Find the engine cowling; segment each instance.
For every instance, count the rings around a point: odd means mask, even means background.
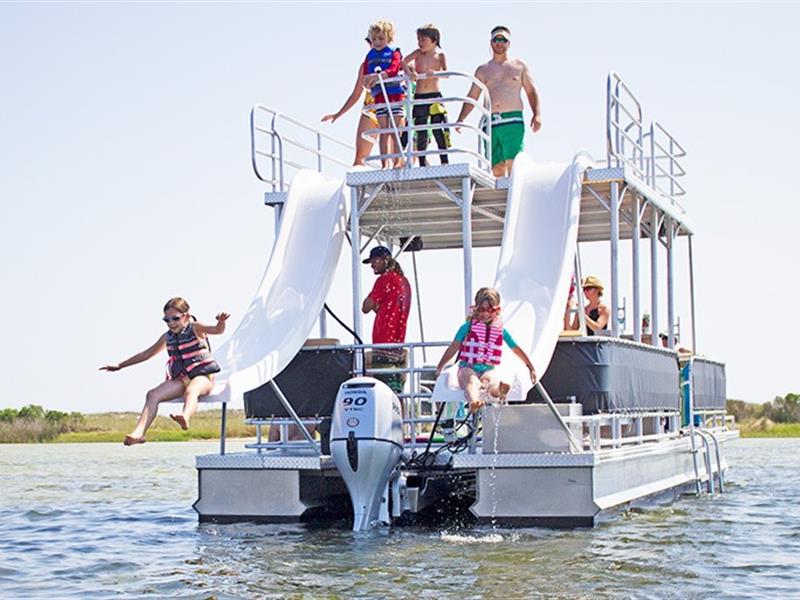
[[[401,407],[399,399],[386,384],[372,377],[357,377],[347,381],[340,386],[333,412],[331,434],[331,455],[348,489],[353,506],[354,518],[353,531],[369,528],[374,522],[381,520],[388,521],[388,487],[389,481],[402,455],[403,440]]]

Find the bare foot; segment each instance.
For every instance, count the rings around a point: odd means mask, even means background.
[[[475,413],[479,411],[484,405],[485,404],[483,400],[479,399],[477,400],[471,401],[469,404],[469,413]]]
[[[511,386],[507,383],[501,382],[498,387],[500,401],[503,402],[505,401]]]
[[[182,415],[178,415],[170,414],[170,418],[179,424],[182,430],[189,430],[189,424],[187,420]]]
[[[142,444],[146,442],[146,439],[143,437],[136,438],[129,435],[126,435],[123,442],[124,446],[130,446],[138,444]]]

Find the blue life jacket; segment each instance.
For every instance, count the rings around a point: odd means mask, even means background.
[[[386,78],[385,72],[391,67],[394,52],[400,50],[386,45],[382,50],[370,49],[366,57],[366,61],[367,65],[366,74],[375,73],[379,67],[384,74]],[[384,85],[387,95],[403,94],[406,90],[400,81]],[[370,90],[373,97],[376,98],[383,93],[379,83],[374,86]]]

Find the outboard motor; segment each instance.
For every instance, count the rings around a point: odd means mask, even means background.
[[[330,444],[332,457],[349,491],[354,511],[353,532],[369,528],[374,521],[383,520],[388,523],[389,480],[402,455],[403,439],[400,400],[386,384],[371,377],[357,377],[347,381],[340,386],[333,412]]]

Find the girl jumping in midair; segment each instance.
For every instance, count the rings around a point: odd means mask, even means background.
[[[189,304],[183,298],[174,297],[165,304],[163,320],[169,329],[150,347],[118,363],[104,366],[99,369],[112,372],[146,361],[166,348],[170,357],[167,364],[168,379],[147,392],[145,404],[135,428],[123,441],[126,446],[145,443],[145,433],[157,415],[159,403],[183,397],[184,405],[182,413],[169,416],[185,430],[189,429],[189,423],[197,408],[199,396],[208,394],[213,390],[215,373],[221,370],[210,354],[207,334],[222,334],[225,330],[225,323],[230,314],[223,312],[216,315],[217,324],[212,326],[197,322],[189,312]]]
[[[533,365],[524,350],[517,346],[510,334],[503,328],[500,312],[500,294],[492,288],[484,287],[477,291],[474,305],[467,320],[457,332],[454,340],[445,351],[436,369],[437,378],[449,361],[458,353],[459,364],[458,379],[460,387],[464,390],[470,412],[476,412],[485,404],[480,397],[481,390],[486,390],[491,396],[504,399],[510,388],[508,383],[498,382],[495,376],[494,369],[501,361],[503,341],[523,361],[529,370],[532,383],[536,383],[536,375]]]

